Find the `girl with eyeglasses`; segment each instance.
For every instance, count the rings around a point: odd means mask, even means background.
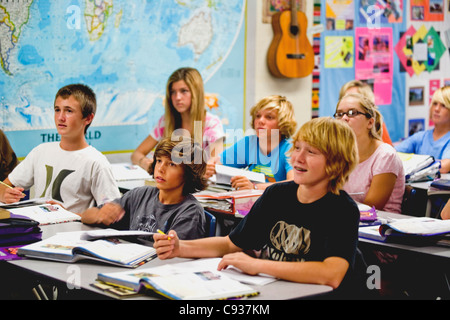
[[[383,120],[381,114],[371,99],[363,95],[354,93],[349,93],[340,99],[337,105],[334,117],[346,122],[354,131],[357,139],[359,158],[359,163],[355,170],[351,173],[348,182],[344,185],[344,190],[350,194],[355,201],[371,206],[375,206],[376,209],[390,212],[401,213],[401,206],[405,185],[405,177],[402,163],[395,150],[392,146],[382,141],[382,124]]]
[[[351,93],[358,93],[366,96],[370,99],[375,103],[375,96],[370,85],[360,80],[351,80],[343,85],[340,90],[339,95],[339,100],[345,95]],[[382,126],[382,134],[381,138],[383,142],[393,145],[392,141],[389,134],[385,121],[383,121]]]

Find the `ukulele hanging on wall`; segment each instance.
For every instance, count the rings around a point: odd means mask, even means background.
[[[296,0],[291,0],[291,10],[278,12],[272,16],[272,26],[274,33],[274,37],[268,51],[267,60],[269,69],[273,76],[280,78],[300,78],[308,76],[312,73],[314,66],[314,51],[306,35],[307,23],[307,19],[303,11],[296,11]]]

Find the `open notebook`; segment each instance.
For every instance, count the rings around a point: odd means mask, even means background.
[[[61,223],[65,222],[80,221],[82,217],[65,209],[62,206],[58,205],[44,203],[33,205],[35,203],[30,202],[28,206],[19,203],[19,207],[15,207],[12,205],[2,207],[14,214],[27,217],[38,222],[41,225]]]

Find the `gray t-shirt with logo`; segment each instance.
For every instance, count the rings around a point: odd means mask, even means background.
[[[124,218],[118,223],[123,228],[128,228],[131,230],[139,230],[151,232],[155,232],[159,229],[164,231],[175,230],[179,238],[183,240],[201,238],[206,236],[206,221],[203,208],[194,196],[188,194],[181,203],[166,205],[159,202],[159,189],[151,186],[145,186],[133,189],[126,193],[120,198],[113,201],[122,206],[126,212]]]

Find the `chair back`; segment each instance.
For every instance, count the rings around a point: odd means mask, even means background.
[[[206,234],[208,237],[212,237],[216,236],[216,217],[212,214],[205,210],[204,210],[206,221],[206,225],[207,227]]]
[[[409,215],[413,216],[415,211],[416,211],[415,204],[416,200],[415,202],[416,191],[412,186],[408,185],[405,186],[405,191],[403,197],[401,208],[402,215],[403,214]]]

